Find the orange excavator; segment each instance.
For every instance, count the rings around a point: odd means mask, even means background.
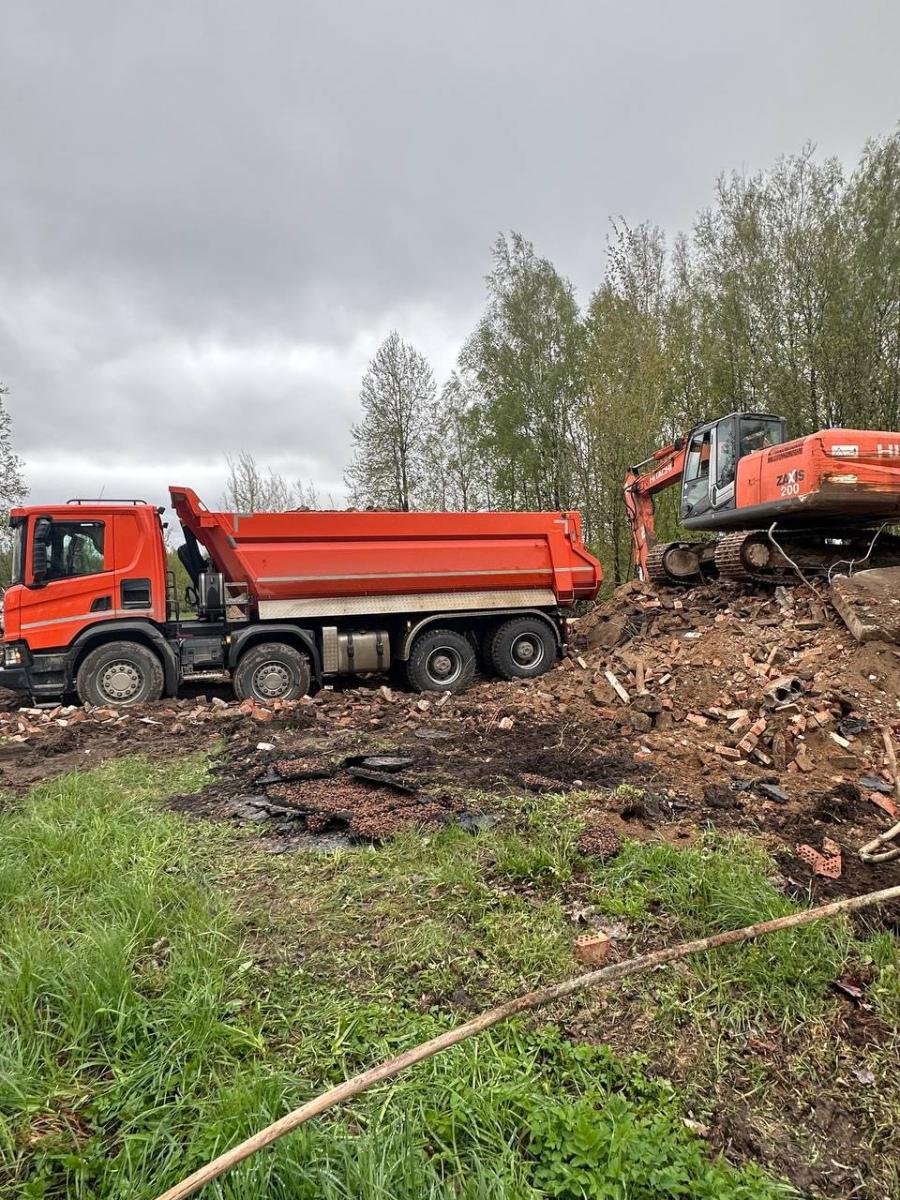
[[[691,584],[706,576],[785,583],[801,574],[826,575],[840,566],[900,566],[900,539],[884,527],[900,522],[900,433],[831,428],[788,441],[784,419],[766,413],[736,412],[699,425],[626,472],[624,497],[632,534],[633,561],[642,580]],[[654,526],[654,495],[679,483],[682,487],[679,520],[686,530],[715,532],[716,538],[657,542]]]

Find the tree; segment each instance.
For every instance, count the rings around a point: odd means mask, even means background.
[[[345,477],[354,505],[382,507],[408,511],[419,503],[426,481],[425,458],[429,428],[435,397],[434,377],[427,360],[413,347],[402,340],[396,331],[392,331],[376,352],[362,381],[360,396],[364,419],[351,429],[356,451]]]
[[[318,489],[312,480],[306,481],[299,479],[295,482],[292,507],[301,510],[315,511],[321,509],[322,505]],[[329,507],[334,507],[332,502]]]
[[[5,584],[10,578],[12,543],[10,537],[8,510],[23,503],[27,494],[22,461],[14,452],[12,441],[12,421],[3,399],[8,393],[8,388],[0,383],[0,578]]]
[[[498,237],[493,248],[493,269],[487,278],[488,306],[480,323],[464,347],[460,359],[461,367],[477,381],[483,429],[493,449],[492,491],[497,502],[512,508],[542,507],[558,509],[571,507],[575,492],[571,438],[573,417],[584,387],[581,371],[582,331],[572,285],[559,274],[548,260],[537,256],[531,243],[517,233]]]
[[[242,451],[236,457],[226,456],[228,475],[225,491],[221,501],[223,508],[241,513],[286,511],[294,507],[295,499],[292,487],[283,477],[271,469],[265,470],[259,466],[250,452]]]
[[[481,507],[481,478],[477,404],[477,390],[473,382],[454,371],[438,395],[429,417],[425,448],[423,498],[427,507],[440,511],[468,511]]]
[[[8,525],[8,515],[6,510],[22,503],[27,493],[23,472],[23,462],[14,452],[12,442],[12,421],[3,399],[10,389],[0,383],[0,511],[4,523]]]
[[[665,434],[670,398],[670,372],[664,337],[664,318],[666,302],[665,245],[660,230],[645,224],[634,228],[622,223],[613,226],[613,235],[608,244],[608,261],[605,280],[592,298],[585,319],[586,347],[585,361],[586,399],[579,413],[579,465],[582,472],[586,522],[589,538],[612,566],[614,582],[619,583],[629,574],[628,529],[622,497],[622,482],[628,466],[645,458]]]

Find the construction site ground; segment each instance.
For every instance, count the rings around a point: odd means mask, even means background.
[[[857,850],[900,818],[884,733],[900,741],[900,647],[873,639],[859,645],[820,591],[715,584],[675,591],[631,583],[573,624],[569,658],[546,676],[530,682],[481,681],[463,695],[417,697],[393,682],[328,688],[305,700],[264,709],[211,691],[125,713],[72,706],[38,710],[13,703],[0,715],[0,788],[6,817],[46,795],[48,781],[134,756],[162,777],[183,780],[183,762],[209,762],[186,775],[192,786],[162,787],[159,802],[188,828],[215,886],[235,902],[257,990],[314,1012],[323,995],[343,995],[346,1045],[321,1071],[332,1082],[399,1046],[410,1021],[462,1019],[507,997],[580,970],[576,938],[606,933],[614,959],[788,911],[795,905],[900,884],[900,859],[866,864]],[[805,1195],[883,1200],[900,1194],[900,977],[897,904],[842,925],[823,926],[705,957],[532,1017],[528,1037],[562,1037],[568,1046],[612,1046],[627,1096],[669,1084],[684,1134],[740,1169],[751,1163]],[[18,1131],[17,1186],[42,1148],[42,1120],[58,1136],[60,1114],[38,1113],[29,1132]],[[536,1133],[522,1153],[534,1195],[582,1195],[552,1187],[541,1173]],[[374,1109],[363,1106],[347,1119],[348,1132],[369,1130]],[[748,1177],[746,1196],[768,1196],[770,1183]],[[316,1038],[296,1010],[294,1027]]]

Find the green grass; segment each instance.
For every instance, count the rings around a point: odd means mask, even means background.
[[[477,840],[452,829],[431,840],[401,837],[379,852],[264,860],[232,831],[185,821],[159,809],[164,794],[196,788],[204,772],[198,760],[158,767],[124,759],[91,773],[69,776],[44,785],[0,823],[0,1192],[4,1197],[152,1197],[202,1162],[328,1085],[452,1024],[446,991],[464,980],[477,992],[511,990],[571,971],[571,930],[556,895],[583,867],[573,846],[576,827],[559,799],[525,813],[516,829],[496,830]],[[540,1197],[601,1197],[617,1200],[672,1196],[767,1199],[785,1191],[752,1166],[738,1169],[713,1158],[683,1122],[683,1104],[669,1083],[649,1078],[640,1059],[569,1041],[552,1025],[509,1024],[456,1048],[265,1151],[205,1194],[242,1200],[316,1198],[536,1200]],[[261,888],[264,866],[278,875],[269,890]]]
[[[612,916],[625,917],[644,930],[663,919],[663,927],[677,929],[679,937],[703,936],[790,914],[798,907],[771,884],[774,865],[764,850],[748,838],[708,836],[689,848],[627,843],[619,857],[595,873],[598,909]],[[771,935],[758,941],[696,957],[668,974],[660,989],[668,1001],[702,1025],[713,1017],[730,1030],[746,1029],[763,1019],[776,1020],[785,1028],[818,1017],[835,1004],[829,985],[860,952],[847,920],[831,920]]]
[[[593,922],[625,921],[643,948],[731,929],[797,911],[797,906],[772,884],[777,867],[763,848],[749,837],[704,836],[691,847],[626,842],[619,856],[604,865],[584,857],[577,849],[578,822],[569,797],[541,796],[508,811],[508,819],[474,838],[455,827],[424,841],[414,833],[400,836],[378,850],[349,851],[297,864],[297,858],[240,860],[240,874],[276,879],[283,905],[269,919],[282,929],[288,962],[318,980],[352,979],[356,995],[418,1003],[424,996],[446,1002],[458,988],[483,1005],[573,971],[572,941],[575,930],[564,909],[586,910]],[[880,1015],[892,1025],[900,1024],[900,959],[895,938],[885,935],[860,944],[846,920],[830,920],[694,958],[652,978],[667,1012],[705,1027],[712,1018],[731,1031],[745,1031],[764,1021],[789,1029],[833,1011],[837,999],[830,985],[848,966],[873,964],[878,973],[870,995]],[[293,953],[300,931],[302,961]]]

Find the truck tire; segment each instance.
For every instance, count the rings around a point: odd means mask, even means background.
[[[291,646],[281,642],[269,642],[252,646],[240,659],[233,675],[233,686],[236,696],[242,700],[252,700],[263,704],[278,700],[294,700],[305,696],[309,691],[311,679],[309,660],[305,654]]]
[[[416,691],[459,691],[468,687],[474,676],[476,665],[476,656],[474,648],[468,639],[456,631],[445,629],[427,629],[417,636],[413,643],[406,669],[408,682]]]
[[[553,633],[549,626],[538,618],[524,616],[505,621],[495,632],[490,645],[489,658],[493,670],[503,679],[534,678],[548,671],[555,662],[557,647]]]
[[[77,670],[76,689],[81,702],[94,705],[121,708],[159,700],[163,694],[164,676],[162,663],[154,652],[142,644],[128,641],[117,641],[106,643],[87,653]]]
[[[495,673],[491,656],[491,648],[494,637],[500,626],[498,622],[494,621],[486,625],[480,635],[479,642],[478,664],[483,673],[490,675]]]

